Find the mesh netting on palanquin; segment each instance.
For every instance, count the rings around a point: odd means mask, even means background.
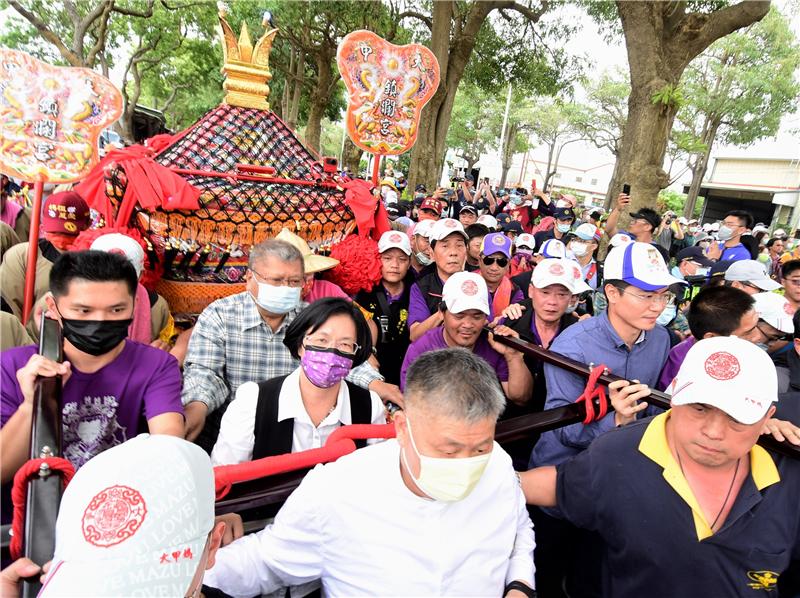
[[[200,191],[199,210],[144,210],[138,205],[132,215],[130,225],[139,229],[152,246],[150,257],[157,260],[164,281],[189,281],[197,283],[240,283],[246,268],[250,247],[265,239],[275,237],[285,226],[302,237],[314,248],[325,250],[355,229],[355,216],[345,201],[345,193],[323,171],[320,163],[283,122],[271,112],[222,104],[211,111],[155,157],[156,161],[175,172]],[[127,177],[121,166],[106,171],[106,190],[116,213],[126,189]],[[217,290],[223,297],[229,290]]]

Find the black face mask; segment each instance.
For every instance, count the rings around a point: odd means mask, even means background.
[[[128,336],[128,329],[133,320],[129,319],[121,320],[83,320],[67,319],[62,317],[62,329],[64,337],[78,349],[93,356],[99,356],[111,351]]]

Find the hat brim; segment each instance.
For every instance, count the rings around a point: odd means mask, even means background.
[[[325,256],[313,254],[304,256],[304,266],[305,274],[312,274],[327,270],[335,267],[340,263],[339,260]]]
[[[722,411],[737,421],[747,425],[755,424],[765,416],[774,399],[764,399],[766,406],[762,412],[753,408],[748,408],[744,401],[740,401],[736,405],[727,392],[723,394],[719,393],[707,392],[703,384],[697,383],[682,386],[678,380],[677,385],[678,391],[677,395],[672,395],[673,385],[668,386],[665,392],[671,396],[671,405],[676,406],[699,404],[710,405]]]
[[[446,304],[447,309],[450,313],[459,314],[471,310],[477,310],[484,314],[488,318],[490,315],[490,308],[487,301],[483,302],[478,299],[472,298],[460,298],[460,297],[452,301],[452,307]]]
[[[773,280],[768,278],[760,279],[746,281],[756,286],[764,291],[774,291],[778,289],[782,288],[782,285]]]

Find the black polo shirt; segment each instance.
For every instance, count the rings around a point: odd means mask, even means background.
[[[557,467],[557,504],[565,518],[577,526],[598,532],[604,540],[604,580],[603,595],[617,598],[664,597],[688,597],[777,596],[777,579],[800,554],[800,461],[770,454],[757,445],[750,452],[751,473],[744,483],[722,528],[713,534],[667,444],[665,427],[669,412],[610,431],[597,438],[588,449]]]

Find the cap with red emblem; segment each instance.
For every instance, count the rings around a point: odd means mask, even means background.
[[[457,272],[449,277],[443,286],[442,299],[449,312],[454,313],[461,313],[468,310],[478,310],[489,316],[490,310],[488,298],[488,289],[485,281],[479,274],[467,272]]]
[[[208,535],[214,525],[214,475],[208,455],[197,446],[177,437],[144,434],[93,457],[78,471],[64,493],[57,519],[55,555],[40,596],[184,596],[189,589],[195,573],[200,565]]]
[[[531,283],[535,288],[540,289],[553,285],[561,285],[567,288],[571,294],[580,294],[591,290],[591,287],[585,283],[579,266],[575,261],[564,258],[550,258],[543,260],[534,268],[531,279]]]
[[[394,248],[399,249],[409,256],[411,255],[411,248],[409,239],[407,235],[397,231],[392,230],[383,233],[378,243],[378,252],[382,254],[390,249]]]
[[[778,386],[776,369],[769,355],[755,344],[736,337],[713,337],[698,341],[688,352],[677,375],[666,391],[671,397],[672,405],[704,404],[716,407],[743,424],[754,424],[764,417],[773,401],[777,401]]]

